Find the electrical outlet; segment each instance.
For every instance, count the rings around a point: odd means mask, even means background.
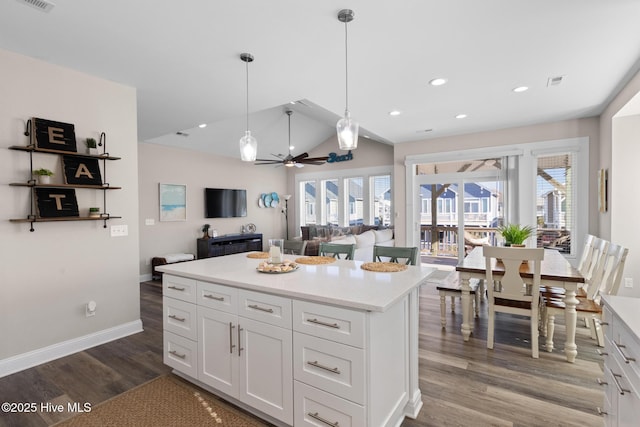
[[[627,277],[628,278],[624,278],[624,284],[625,288],[633,288],[633,278]]]

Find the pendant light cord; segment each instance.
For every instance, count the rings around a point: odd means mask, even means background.
[[[348,22],[346,20],[345,22],[345,111],[347,112],[349,111],[348,104],[348,50],[348,33],[347,26]]]
[[[247,86],[246,95],[246,126],[247,132],[249,129],[249,75],[248,66],[249,60],[245,61],[246,67],[246,88]]]

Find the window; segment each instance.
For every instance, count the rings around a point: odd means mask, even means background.
[[[536,192],[536,217],[538,240],[537,238],[537,247],[553,247],[565,253],[570,252],[571,237],[574,223],[573,216],[573,155],[567,153],[565,154],[541,155],[537,157]]]
[[[364,224],[384,225],[389,226],[392,222],[392,175],[390,166],[352,169],[304,174],[296,174],[297,199],[299,204],[296,209],[300,214],[296,219],[300,226],[311,224],[331,224],[341,226]]]

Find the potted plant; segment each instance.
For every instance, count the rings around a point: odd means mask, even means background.
[[[498,227],[497,231],[502,235],[505,241],[505,246],[525,247],[524,242],[535,232],[535,228],[528,226],[524,226],[517,224],[510,224]]]
[[[204,224],[202,228],[202,232],[204,233],[202,238],[204,239],[208,239],[210,236],[209,237],[209,232],[210,224]]]
[[[33,175],[37,176],[38,178],[38,183],[41,184],[50,184],[50,177],[54,175],[54,174],[51,170],[43,168],[38,169],[33,171]]]
[[[90,207],[89,210],[89,217],[93,218],[100,217],[100,208],[98,207]]]
[[[97,141],[93,138],[86,138],[85,144],[86,144],[88,154],[98,154]]]

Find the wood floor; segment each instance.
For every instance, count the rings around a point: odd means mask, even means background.
[[[567,363],[561,350],[564,342],[564,325],[556,326],[556,350],[548,354],[542,347],[539,360],[531,358],[527,319],[506,315],[500,316],[497,322],[495,350],[486,350],[486,303],[482,307],[469,342],[463,343],[460,333],[460,301],[456,301],[456,314],[447,313],[447,329],[440,327],[439,297],[431,286],[425,285],[421,290],[420,331],[420,384],[424,405],[416,421],[408,419],[401,425],[406,427],[447,426],[602,426],[603,421],[594,408],[602,405],[604,395],[595,379],[602,376],[602,363],[586,329],[580,327],[577,335],[578,357],[574,364]],[[144,332],[38,366],[0,379],[0,402],[36,402],[39,408],[41,403],[89,402],[94,405],[170,371],[162,362],[162,304],[160,287],[141,283],[141,315],[144,326]],[[68,416],[43,412],[23,414],[0,413],[0,427],[11,426],[19,427],[48,426]]]

